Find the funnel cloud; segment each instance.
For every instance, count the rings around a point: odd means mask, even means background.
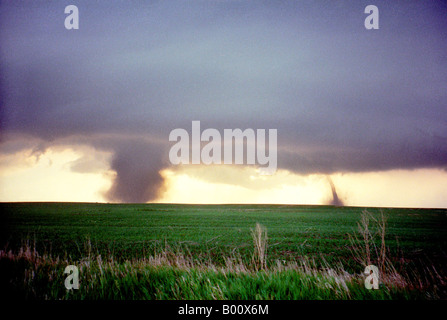
[[[334,184],[331,178],[331,177],[328,176],[327,178],[331,188],[332,194],[332,199],[329,204],[331,205],[338,206],[342,206],[344,205],[343,201],[339,198]]]
[[[106,197],[111,201],[118,202],[139,203],[156,200],[160,195],[163,185],[163,180],[159,172],[163,167],[161,156],[162,152],[152,145],[140,140],[134,141],[126,141],[119,144],[114,143],[114,156],[111,162],[111,167],[116,173],[116,177],[110,190],[106,193]]]

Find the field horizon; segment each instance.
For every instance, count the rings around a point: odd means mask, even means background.
[[[322,205],[244,204],[173,204],[155,203],[133,204],[111,203],[11,202],[0,203],[1,213],[0,265],[2,269],[2,283],[19,299],[205,299],[293,299],[424,299],[437,300],[446,298],[447,209],[358,207]],[[364,270],[367,264],[379,265],[382,273],[380,290],[366,290],[364,284]],[[65,290],[63,269],[69,264],[81,267],[81,290]]]
[[[47,201],[0,201],[0,205],[5,204],[46,204],[44,203],[53,204],[93,204],[116,205],[121,205],[125,204],[130,205],[142,205],[146,204],[157,205],[177,205],[206,206],[226,206],[224,205],[233,206],[237,205],[256,206],[292,206],[301,207],[299,206],[308,207],[341,207],[365,209],[367,208],[376,209],[390,209],[431,210],[447,210],[447,207],[427,207],[405,206],[369,206],[353,205],[313,204],[300,204],[278,203],[204,203],[193,203],[171,202],[110,202],[88,201]]]

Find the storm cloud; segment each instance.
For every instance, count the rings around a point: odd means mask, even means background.
[[[110,165],[117,177],[107,195],[110,201],[143,202],[156,199],[164,186],[159,171],[168,167],[169,132],[176,128],[190,129],[192,120],[200,120],[203,128],[249,128],[278,129],[278,167],[302,174],[376,171],[394,169],[447,168],[447,40],[446,3],[441,1],[374,2],[380,11],[380,30],[365,30],[364,25],[366,1],[285,1],[279,2],[213,1],[166,1],[106,2],[76,1],[80,14],[80,30],[64,29],[64,4],[59,2],[23,1],[2,1],[0,7],[0,81],[1,89],[0,132],[1,136],[0,153],[12,152],[8,141],[29,136],[38,141],[37,150],[61,143],[81,143],[113,153]]]

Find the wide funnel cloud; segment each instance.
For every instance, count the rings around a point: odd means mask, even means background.
[[[111,164],[111,168],[116,171],[117,175],[111,188],[107,193],[107,197],[112,201],[119,201],[136,203],[141,202],[145,202],[157,199],[164,183],[159,171],[163,166],[160,157],[162,153],[160,150],[154,149],[154,146],[138,139],[137,141],[127,141],[122,145],[115,145],[115,154]]]
[[[106,194],[109,201],[142,202],[156,200],[164,184],[159,172],[168,166],[169,132],[176,128],[190,129],[192,121],[197,120],[206,128],[227,129],[278,129],[278,168],[304,174],[447,167],[447,24],[445,19],[446,5],[442,1],[405,2],[374,1],[380,12],[380,30],[365,30],[365,4],[358,1],[267,2],[200,1],[122,2],[76,1],[80,19],[78,31],[64,28],[64,5],[59,3],[2,1],[0,8],[0,79],[1,107],[0,114],[1,154],[12,152],[4,146],[13,139],[33,139],[46,147],[63,143],[82,143],[112,153],[110,168],[117,174],[111,188]]]

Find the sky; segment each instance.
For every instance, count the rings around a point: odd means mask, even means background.
[[[44,201],[321,204],[397,207],[447,207],[447,4],[443,1],[241,1],[208,0],[174,1],[71,1],[0,1],[0,201]],[[201,129],[277,129],[277,171],[272,175],[261,175],[258,165],[173,165],[169,160],[170,132],[179,127],[191,132],[192,121],[200,121]],[[371,4],[379,8],[379,29],[367,30],[364,25],[366,6]],[[76,5],[79,10],[79,29],[67,30],[64,25],[67,5]]]

